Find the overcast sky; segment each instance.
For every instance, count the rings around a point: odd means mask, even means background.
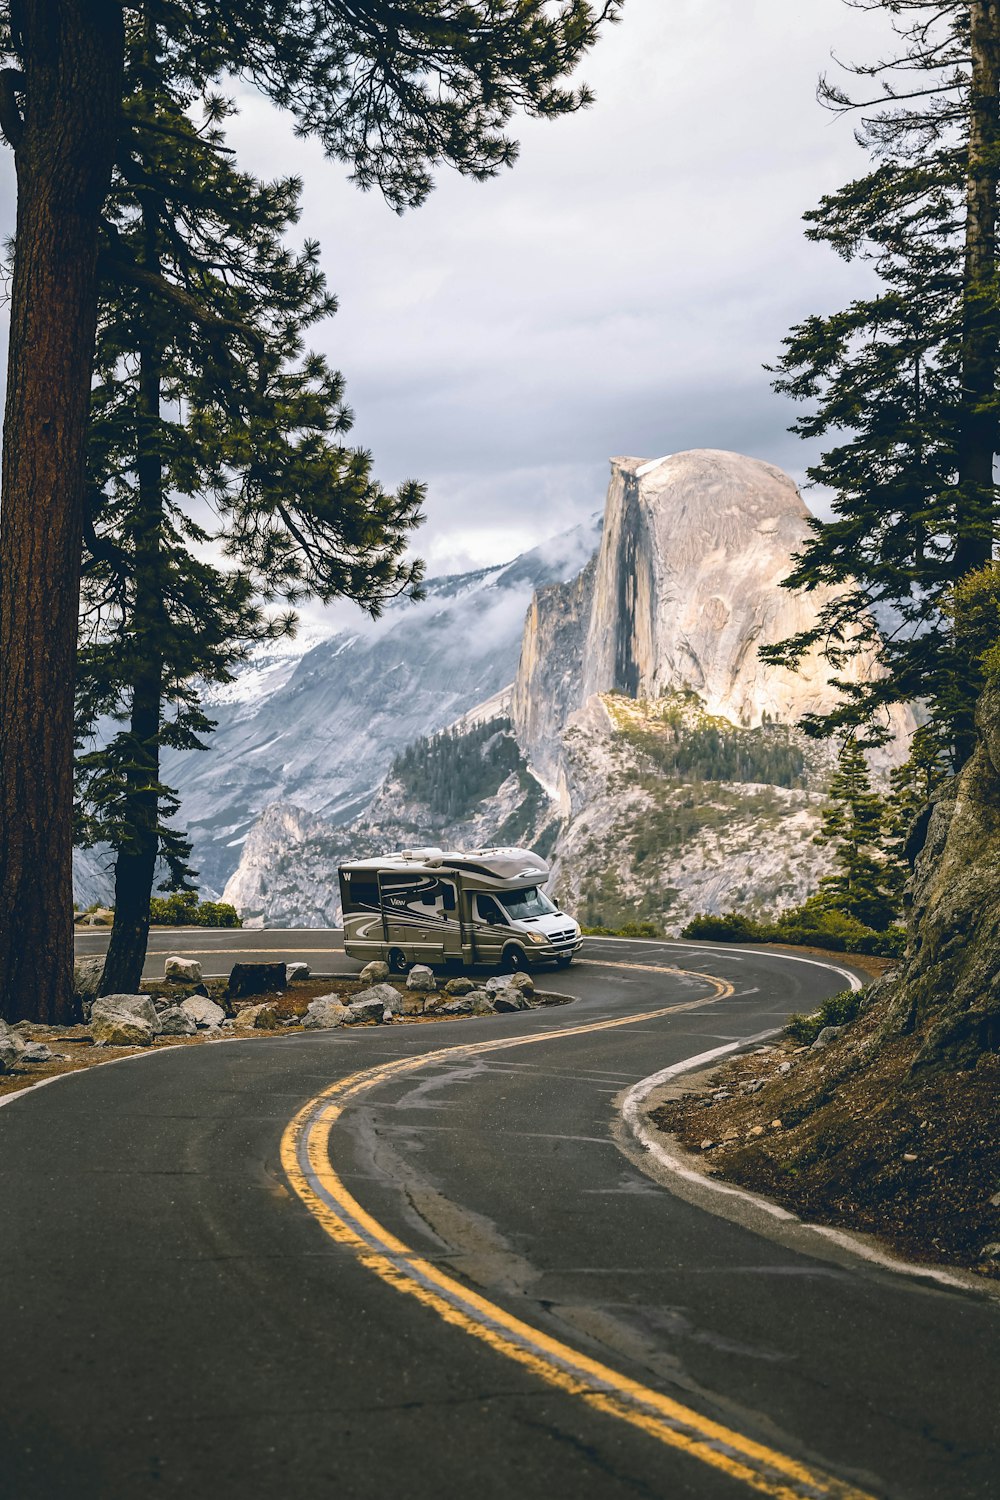
[[[515,121],[522,152],[516,167],[484,185],[444,172],[425,206],[397,217],[376,194],[361,194],[313,142],[295,140],[286,117],[246,89],[228,132],[241,164],[263,176],[298,173],[305,182],[300,236],[316,237],[340,310],[313,338],[344,374],[356,419],[353,439],[373,451],[377,475],[389,486],[411,476],[428,484],[427,521],[413,543],[434,574],[500,562],[601,508],[611,454],[652,457],[696,446],[724,447],[776,462],[801,481],[809,453],[786,430],[793,410],[771,392],[764,364],[775,357],[788,326],[805,315],[842,306],[864,274],[802,237],[802,211],[865,168],[848,120],[834,118],[815,102],[816,79],[832,58],[872,56],[885,46],[884,18],[859,13],[842,0],[626,0],[622,22],[608,30],[580,69],[598,97],[589,111],[553,122]],[[0,218],[13,231],[13,161],[0,153]]]
[[[248,93],[230,133],[242,164],[264,175],[294,170],[305,179],[303,233],[316,237],[341,311],[314,339],[346,375],[357,441],[370,448],[384,483],[417,477],[428,484],[427,524],[415,542],[435,573],[504,560],[601,506],[610,455],[652,456],[701,445],[733,449],[777,463],[800,479],[808,455],[787,430],[790,408],[771,392],[763,363],[774,358],[787,327],[806,313],[836,308],[859,285],[858,272],[802,237],[801,212],[864,168],[850,121],[833,118],[815,102],[816,75],[829,67],[831,50],[852,58],[879,50],[879,21],[833,0],[626,0],[622,24],[609,29],[580,71],[596,90],[597,102],[583,114],[553,122],[518,121],[521,155],[514,169],[485,185],[444,172],[426,205],[399,218],[375,194],[361,195],[313,143],[296,141],[283,117]]]

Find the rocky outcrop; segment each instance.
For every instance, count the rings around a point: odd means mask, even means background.
[[[918,1033],[923,1040],[914,1067],[972,1068],[983,1053],[1000,1051],[1000,685],[994,684],[983,693],[978,708],[979,745],[964,770],[934,807],[911,886],[910,947],[902,974],[895,983],[894,1027]]]
[[[805,595],[781,588],[794,556],[808,537],[810,514],[792,480],[771,464],[719,450],[695,450],[651,461],[625,457],[612,460],[602,540],[595,563],[572,585],[539,593],[528,616],[513,700],[515,729],[531,764],[556,781],[559,775],[558,730],[594,693],[617,692],[633,698],[656,698],[670,691],[689,690],[697,694],[706,711],[738,725],[757,726],[767,718],[793,724],[805,714],[829,711],[838,699],[829,668],[816,649],[805,656],[796,672],[762,665],[757,651],[810,627],[827,594],[821,589]],[[846,680],[860,680],[875,669],[871,658],[860,654],[845,671]]]
[[[98,998],[93,1004],[90,1022],[91,1034],[95,1043],[99,1045],[130,1046],[143,1046],[151,1044],[160,1027],[159,1018],[149,995],[116,994]]]

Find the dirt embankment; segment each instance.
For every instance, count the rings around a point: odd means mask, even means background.
[[[958,1265],[1000,1278],[1000,1136],[998,1106],[1000,1055],[984,1052],[973,1069],[954,1071],[911,1068],[924,1041],[918,1033],[898,1034],[891,1018],[892,990],[875,985],[860,1015],[823,1046],[803,1046],[787,1036],[777,1046],[738,1057],[698,1080],[693,1090],[653,1111],[653,1122],[699,1156],[706,1170],[774,1199],[804,1219],[870,1233],[912,1260]]]

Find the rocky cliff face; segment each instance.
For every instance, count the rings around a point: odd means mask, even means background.
[[[983,694],[976,713],[980,741],[970,761],[933,808],[911,886],[910,947],[903,970],[892,986],[895,998],[890,1029],[917,1034],[921,1042],[913,1067],[972,1069],[982,1055],[1000,1053],[1000,685],[992,684]]]
[[[528,617],[513,702],[516,729],[530,761],[550,779],[558,780],[560,726],[595,693],[614,692],[648,700],[677,689],[695,691],[707,711],[739,725],[756,726],[768,718],[792,724],[807,713],[829,711],[836,699],[828,667],[816,650],[805,656],[797,672],[762,666],[757,651],[811,626],[826,593],[793,594],[781,587],[793,556],[808,537],[810,515],[792,479],[770,464],[718,450],[696,450],[650,461],[622,457],[612,460],[602,541],[593,569],[571,584],[538,593]],[[855,681],[873,669],[869,658],[861,656],[844,675]]]

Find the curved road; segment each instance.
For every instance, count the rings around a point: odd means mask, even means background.
[[[997,1496],[1000,1310],[992,1301],[843,1257],[822,1259],[772,1242],[666,1192],[618,1149],[613,1133],[621,1091],[664,1066],[765,1030],[844,985],[823,965],[750,950],[587,940],[583,962],[553,981],[576,1005],[485,1020],[314,1033],[166,1051],[20,1095],[0,1111],[0,1488],[4,1500],[305,1497],[522,1497],[539,1500],[706,1496],[890,1496],[908,1500]],[[159,951],[210,951],[205,972],[224,972],[238,947],[327,954],[330,969],[350,969],[332,934],[158,933]]]

